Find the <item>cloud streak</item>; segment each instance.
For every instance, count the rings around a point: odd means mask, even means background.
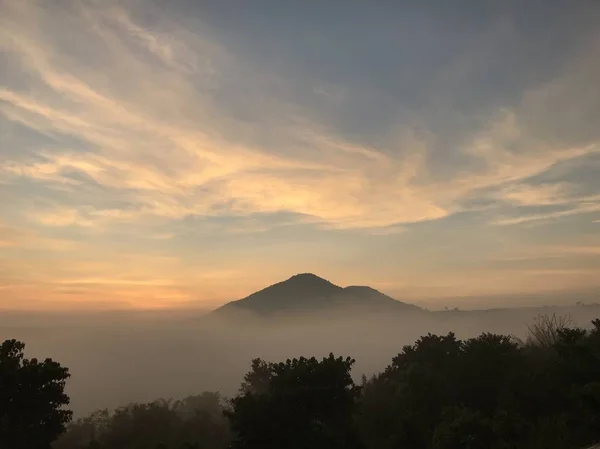
[[[227,235],[238,240],[253,235],[271,236],[294,232],[327,236],[346,230],[362,230],[366,235],[399,239],[422,227],[472,214],[486,223],[464,226],[505,227],[522,224],[556,224],[568,217],[595,221],[600,210],[597,181],[585,181],[567,168],[562,178],[552,178],[552,171],[578,161],[594,160],[600,152],[600,136],[593,125],[600,96],[592,81],[600,76],[598,36],[586,30],[560,62],[524,87],[517,73],[505,75],[516,83],[507,103],[493,89],[477,93],[480,71],[494,78],[474,55],[510,44],[511,25],[495,23],[490,34],[473,29],[469,42],[482,33],[484,50],[465,44],[462,37],[447,33],[454,59],[445,65],[418,48],[401,48],[408,60],[423,54],[422,83],[397,61],[392,50],[356,48],[357,63],[341,55],[335,35],[291,35],[295,29],[273,31],[282,33],[271,49],[282,57],[275,61],[264,52],[259,27],[239,30],[248,37],[241,45],[235,32],[224,36],[217,17],[199,10],[164,12],[153,3],[144,4],[66,0],[54,9],[41,2],[6,1],[0,24],[0,41],[8,66],[0,91],[0,119],[7,138],[0,153],[0,185],[7,186],[15,207],[4,218],[13,228],[31,226],[50,241],[63,241],[66,230],[97,238],[129,231],[179,254],[176,236],[185,231],[202,240],[202,235]],[[359,64],[370,54],[388,64],[388,73],[377,73],[376,64]],[[355,69],[333,84],[326,70],[337,73],[350,63]],[[294,65],[280,46],[315,70],[310,74]],[[1,248],[13,248],[13,238],[2,237]],[[331,22],[331,28],[345,33],[343,24]],[[133,284],[115,279],[114,288]],[[462,90],[473,77],[473,92]],[[111,279],[93,273],[84,279]],[[364,39],[380,39],[375,30]],[[374,139],[372,129],[383,129]],[[140,281],[139,286],[159,287]]]

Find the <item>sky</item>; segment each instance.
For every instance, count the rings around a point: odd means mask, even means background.
[[[340,285],[371,285],[399,299],[435,308],[448,306],[483,307],[547,301],[545,294],[571,305],[582,294],[600,294],[600,27],[600,1],[582,1],[342,2],[218,1],[0,0],[0,309],[36,310],[199,307],[209,309],[300,272],[313,272]]]

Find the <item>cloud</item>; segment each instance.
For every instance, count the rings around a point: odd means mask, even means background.
[[[509,203],[524,207],[547,206],[555,206],[563,209],[544,213],[526,214],[513,217],[499,218],[491,222],[497,225],[509,225],[536,222],[544,222],[559,218],[596,212],[600,210],[600,195],[593,195],[577,196],[573,194],[573,186],[567,183],[556,183],[554,184],[540,184],[536,185],[514,184],[495,193],[497,198]]]
[[[597,289],[600,285],[597,275],[597,268],[528,268],[508,266],[503,268],[497,267],[490,268],[483,266],[478,269],[465,274],[464,269],[447,271],[432,278],[423,276],[397,277],[394,282],[385,286],[385,291],[389,291],[393,297],[409,300],[429,300],[433,303],[438,303],[445,298],[453,298],[453,302],[461,302],[461,295],[468,303],[469,297],[476,298],[477,304],[470,304],[478,308],[488,308],[484,298],[491,295],[512,295],[515,299],[515,305],[518,306],[524,295],[564,291],[568,297],[568,292],[584,287]]]
[[[582,203],[570,209],[540,214],[533,214],[495,220],[492,223],[496,225],[511,225],[541,221],[545,221],[574,215],[585,214],[600,212],[600,203]]]
[[[406,228],[402,227],[394,226],[389,227],[377,227],[369,229],[369,227],[363,230],[369,234],[385,236],[401,234],[407,231]]]
[[[597,240],[589,240],[591,241],[576,242],[558,245],[554,244],[532,245],[524,245],[517,251],[511,250],[509,254],[499,256],[495,255],[491,257],[490,262],[522,262],[553,259],[564,259],[567,261],[580,257],[594,257],[600,255],[600,246]]]
[[[568,195],[572,187],[566,183],[530,185],[523,184],[510,186],[504,189],[499,192],[499,198],[508,202],[523,206],[549,205],[562,204],[570,201]]]
[[[46,237],[26,228],[18,228],[9,225],[0,220],[0,248],[10,249],[11,248],[17,248],[21,250],[48,251],[57,252],[83,250],[87,246],[82,242],[67,239]]]
[[[564,246],[554,247],[550,248],[550,252],[555,251],[560,254],[564,254],[587,255],[600,255],[600,246],[594,245],[595,246],[589,245],[591,246]]]
[[[62,210],[57,210],[49,212],[43,212],[37,213],[34,219],[38,222],[44,225],[53,227],[56,226],[60,227],[65,226],[76,226],[89,227],[93,225],[92,221],[85,219],[76,209],[66,209]]]
[[[82,39],[91,46],[99,45],[98,35],[111,51],[105,71],[114,73],[101,88],[78,59],[51,56],[60,50],[36,35],[34,23],[57,20],[56,14],[40,5],[28,9],[12,3],[9,10],[20,11],[22,24],[6,27],[8,51],[39,76],[39,94],[34,97],[7,89],[0,91],[6,118],[21,119],[38,130],[77,137],[92,146],[93,152],[45,150],[32,159],[3,162],[0,170],[4,176],[25,177],[46,183],[82,184],[71,175],[79,174],[101,186],[119,191],[135,205],[135,211],[111,212],[113,216],[134,221],[149,215],[178,219],[193,215],[207,216],[225,213],[241,214],[291,212],[313,218],[331,228],[369,228],[444,218],[460,210],[460,199],[474,191],[521,180],[542,172],[561,161],[596,151],[591,147],[511,152],[506,145],[533,143],[537,148],[541,145],[521,127],[520,110],[503,113],[472,139],[462,152],[484,169],[442,182],[427,178],[427,143],[416,137],[409,127],[400,133],[401,154],[348,141],[307,118],[290,117],[284,105],[282,120],[287,122],[288,144],[308,149],[309,159],[302,159],[300,151],[283,157],[235,138],[234,132],[225,140],[218,131],[232,131],[232,124],[227,120],[192,124],[188,117],[160,115],[154,105],[147,104],[145,98],[156,97],[159,80],[165,81],[165,106],[168,111],[184,104],[192,115],[204,116],[217,100],[209,93],[196,89],[188,75],[195,75],[199,68],[182,62],[199,60],[201,50],[210,50],[210,56],[222,61],[224,50],[204,36],[192,35],[180,26],[175,34],[169,34],[174,25],[167,20],[150,32],[123,8],[81,5],[67,14]],[[39,222],[51,225],[70,224],[92,226],[82,211],[42,215]],[[127,43],[132,38],[166,65],[154,76],[152,63],[129,49]],[[146,79],[121,98],[115,94],[123,91],[118,82],[143,69]],[[505,199],[526,201],[525,196],[545,193],[508,187],[504,192]],[[118,62],[129,60],[125,74]],[[82,28],[84,24],[94,24],[93,33]],[[527,103],[546,101],[538,98]]]
[[[202,5],[173,7],[169,12],[150,2],[66,1],[52,7],[43,2],[8,0],[0,18],[0,45],[7,61],[0,90],[0,119],[4,140],[0,155],[1,200],[12,200],[4,220],[33,230],[42,251],[69,251],[71,236],[85,240],[93,255],[102,254],[105,246],[133,252],[160,248],[178,255],[205,245],[241,245],[233,258],[268,245],[273,234],[292,235],[294,239],[338,239],[337,253],[356,251],[376,240],[415,238],[427,246],[427,229],[435,226],[441,236],[459,223],[465,233],[453,243],[459,252],[472,235],[512,231],[497,226],[554,223],[569,216],[583,221],[599,210],[598,181],[580,174],[600,153],[597,118],[600,41],[585,11],[553,11],[547,18],[558,44],[549,46],[546,26],[540,27],[527,8],[515,10],[508,5],[502,20],[483,7],[474,21],[461,14],[448,16],[434,10],[406,8],[405,14],[381,14],[376,27],[354,9],[344,18],[326,8],[327,25],[313,23],[308,12],[270,11],[250,15],[242,4],[234,15]],[[148,271],[120,279],[117,267],[101,267],[81,275],[80,279],[117,279],[111,288],[100,282],[88,288],[108,289],[130,299],[135,281],[159,302],[171,295],[192,298],[192,280],[180,278],[172,267],[141,263]],[[0,229],[0,245],[6,250],[24,245],[27,238]],[[144,284],[153,277],[174,283],[170,286]],[[70,273],[55,273],[57,279],[76,280]]]

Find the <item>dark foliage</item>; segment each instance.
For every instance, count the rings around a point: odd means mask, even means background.
[[[459,340],[451,333],[445,336],[427,335],[411,346],[406,346],[385,371],[365,382],[361,399],[361,414],[358,421],[365,444],[373,449],[410,448],[426,449],[533,448],[560,449],[577,448],[600,440],[600,320],[593,320],[594,328],[590,331],[559,326],[545,333],[555,335],[552,340],[546,339],[538,344],[532,339],[528,345],[521,345],[506,336],[487,334],[464,341]]]
[[[299,358],[280,363],[267,363],[257,359],[252,362],[252,369],[246,376],[240,394],[231,401],[232,409],[226,413],[231,423],[232,430],[235,436],[232,448],[239,449],[263,448],[261,449],[297,448],[314,449],[357,448],[361,447],[353,420],[354,411],[359,389],[353,382],[350,373],[354,360],[350,359],[336,358],[332,355],[319,361],[315,358]]]
[[[55,445],[54,449],[178,449],[225,449],[230,442],[229,426],[223,414],[222,399],[218,393],[205,392],[197,396],[192,396],[176,402],[160,400],[145,404],[133,404],[117,409],[113,414],[105,410],[96,412],[88,417],[77,421],[71,424],[67,433],[60,438]]]
[[[404,347],[383,372],[357,386],[351,377],[352,359],[330,356],[323,359],[301,358],[274,364],[255,358],[236,397],[224,403],[217,393],[205,393],[178,401],[160,401],[123,407],[112,413],[100,411],[73,423],[54,445],[54,449],[355,449],[580,449],[600,441],[600,320],[594,320],[589,330],[568,327],[568,321],[550,318],[536,321],[535,334],[524,343],[507,336],[485,333],[475,338],[460,340],[452,333],[443,336],[429,334]],[[53,361],[41,363],[22,359],[23,344],[13,341],[4,343],[1,353],[2,449],[45,448],[61,431],[70,414],[60,408],[68,402],[62,391],[68,372]]]
[[[72,413],[62,407],[69,405],[69,397],[64,393],[65,383],[70,376],[67,368],[48,358],[42,362],[35,359],[24,359],[24,344],[15,340],[6,340],[0,347],[0,448],[15,449],[48,449],[51,444],[64,430],[66,424],[70,421]]]

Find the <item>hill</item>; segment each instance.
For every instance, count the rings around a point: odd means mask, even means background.
[[[282,315],[298,313],[305,313],[344,310],[380,312],[411,312],[424,311],[417,306],[400,302],[368,286],[350,286],[343,288],[311,273],[304,273],[295,275],[284,281],[272,285],[239,300],[230,302],[217,309],[212,313],[221,314],[233,313],[237,311],[250,312],[257,315]]]

